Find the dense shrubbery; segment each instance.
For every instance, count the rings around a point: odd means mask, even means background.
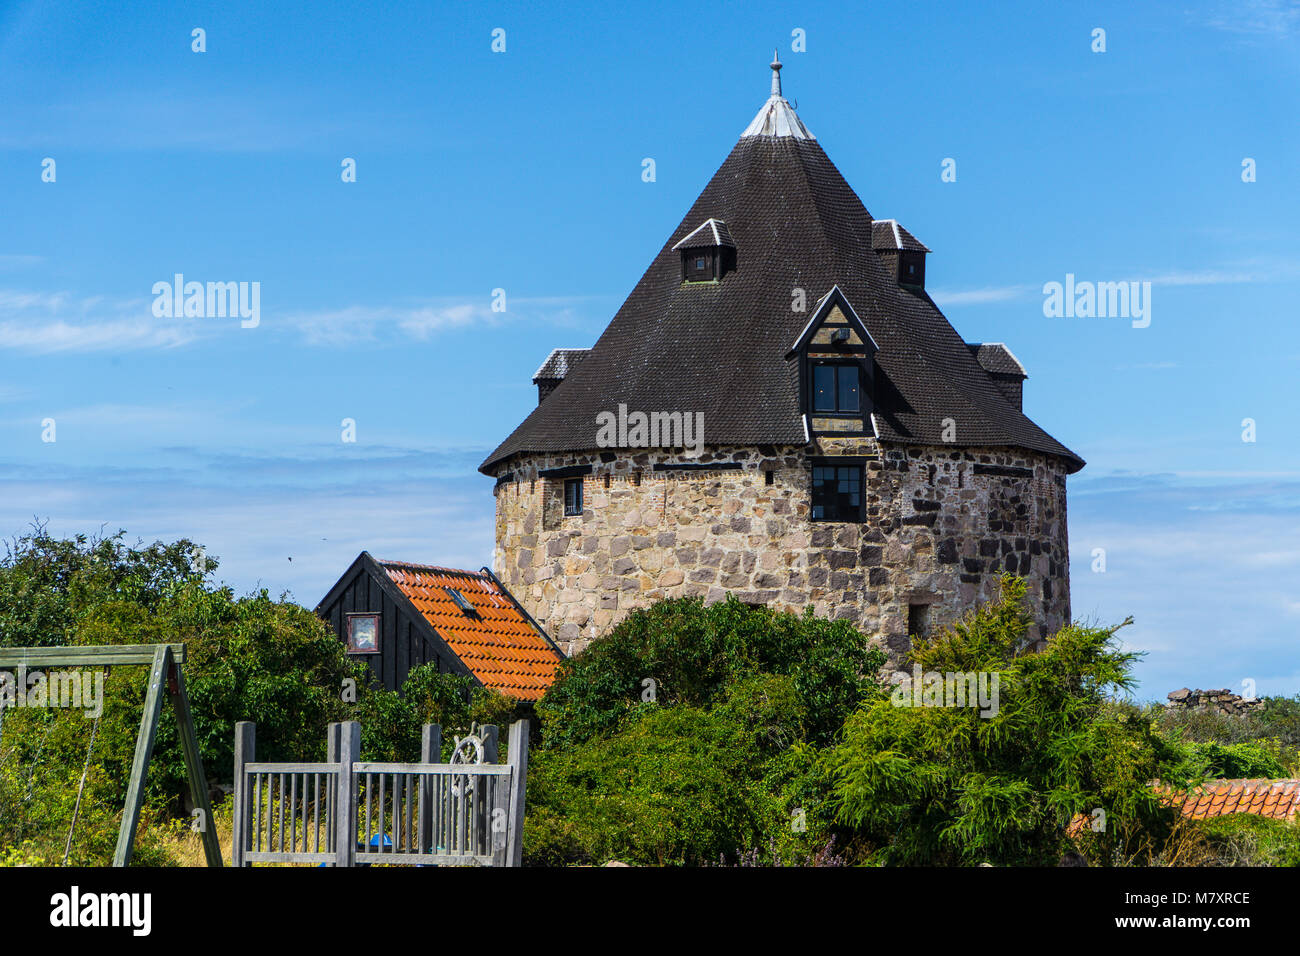
[[[1296,865],[1300,860],[1300,827],[1251,817],[1179,822],[1149,785],[1157,779],[1182,787],[1215,777],[1275,777],[1300,774],[1300,699],[1274,698],[1245,718],[1136,705],[1114,698],[1130,687],[1133,656],[1117,648],[1113,630],[1067,626],[1040,651],[1030,649],[1022,581],[1005,578],[1003,596],[946,633],[916,643],[912,661],[924,672],[998,672],[1000,708],[990,720],[971,708],[898,707],[877,673],[885,658],[851,625],[724,601],[668,600],[634,614],[561,668],[556,684],[538,706],[529,779],[524,860],[533,864],[626,862],[670,865],[803,863],[1042,864],[1077,846],[1095,863]],[[423,723],[444,724],[444,760],[453,735],[475,722],[504,725],[527,710],[462,678],[417,667],[399,696],[371,686],[367,672],[309,610],[263,592],[240,597],[209,581],[216,561],[200,557],[189,541],[129,548],[120,536],[55,540],[40,530],[13,543],[0,566],[0,646],[184,642],[189,695],[208,776],[228,781],[235,721],[256,720],[260,759],[322,759],[327,722],[360,720],[363,755],[374,760],[416,760]],[[5,713],[0,732],[0,864],[60,862],[83,766],[87,787],[69,862],[102,865],[112,853],[145,692],[145,668],[120,667],[110,674],[90,765],[85,754],[94,724],[79,711],[19,710]],[[158,865],[201,859],[174,819],[183,813],[184,769],[169,713],[161,724],[135,862]],[[1066,824],[1101,808],[1106,830],[1069,836]],[[355,680],[355,703],[340,692]]]
[[[1117,649],[1111,630],[1070,626],[1061,630],[1040,653],[1029,650],[1023,581],[1008,577],[1002,580],[1003,596],[942,635],[914,643],[913,658],[923,672],[999,673],[1000,706],[995,716],[985,718],[975,708],[894,706],[890,699],[872,699],[847,722],[843,741],[830,760],[836,819],[877,849],[883,862],[915,864],[1055,864],[1066,847],[1064,829],[1074,815],[1104,809],[1107,829],[1096,838],[1112,847],[1136,833],[1169,828],[1174,818],[1148,785],[1154,778],[1175,779],[1185,763],[1183,755],[1155,732],[1150,720],[1134,715],[1112,716],[1106,706],[1108,694],[1129,688],[1132,654]]]
[[[56,541],[39,529],[11,544],[0,566],[0,646],[183,643],[187,646],[185,677],[204,767],[210,778],[229,783],[233,758],[233,725],[238,720],[256,721],[258,757],[264,760],[323,760],[328,722],[357,719],[363,726],[363,753],[369,759],[417,759],[422,723],[442,722],[449,730],[467,728],[471,720],[506,722],[514,715],[515,703],[472,686],[471,681],[424,667],[412,672],[403,696],[372,687],[366,666],[348,657],[327,625],[306,608],[263,592],[241,597],[207,580],[217,563],[200,555],[189,541],[130,548],[117,536]],[[60,862],[93,725],[80,711],[21,710],[6,712],[0,731],[0,848],[27,845],[27,854]],[[104,685],[104,703],[70,862],[102,863],[111,857],[139,727],[147,674],[144,667],[116,667]],[[182,813],[187,780],[170,708],[165,706],[149,774],[148,818]],[[147,827],[137,842],[136,862],[166,862]],[[356,703],[343,700],[344,683],[356,681]]]
[[[846,622],[822,620],[811,615],[780,614],[763,607],[751,607],[732,599],[706,607],[700,599],[667,600],[632,614],[608,635],[592,644],[579,656],[563,662],[558,679],[539,706],[549,746],[572,746],[614,730],[623,718],[644,708],[646,690],[653,689],[656,706],[679,704],[708,708],[717,704],[735,682],[759,673],[785,675],[789,680],[790,694],[803,710],[807,740],[828,743],[872,683],[884,655],[867,647],[862,633]]]
[[[830,836],[819,807],[826,794],[816,759],[860,700],[877,689],[874,676],[884,659],[852,625],[746,606],[733,599],[708,606],[698,599],[680,599],[638,611],[561,668],[561,676],[537,708],[543,721],[543,746],[534,752],[524,853],[534,863],[601,862],[613,858],[642,863],[702,864],[755,851],[759,857],[812,855]]]

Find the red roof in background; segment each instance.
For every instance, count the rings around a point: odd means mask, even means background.
[[[560,652],[537,630],[501,586],[487,572],[474,572],[393,561],[376,561],[436,631],[440,637],[484,686],[522,700],[538,700],[553,682],[556,667],[563,658]],[[457,590],[474,609],[472,614],[461,609],[445,588]]]
[[[1153,786],[1165,804],[1179,808],[1182,816],[1199,820],[1239,813],[1247,813],[1284,821],[1296,818],[1300,811],[1300,779],[1225,779],[1213,780],[1189,791],[1176,790],[1158,783]],[[1089,817],[1080,813],[1073,818],[1067,829],[1069,836],[1078,836],[1086,830],[1089,824]]]
[[[1183,816],[1195,819],[1203,819],[1235,813],[1249,813],[1280,820],[1288,820],[1300,813],[1300,779],[1222,779],[1209,782],[1189,792],[1168,791],[1171,804],[1179,805]]]

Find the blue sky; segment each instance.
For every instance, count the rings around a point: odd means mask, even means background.
[[[1111,624],[1133,615],[1125,640],[1149,654],[1138,670],[1146,699],[1183,685],[1300,692],[1300,495],[1297,294],[1300,289],[1300,5],[1294,2],[1094,4],[715,4],[617,5],[308,4],[0,3],[0,533],[12,536],[40,516],[58,534],[121,528],[145,540],[190,536],[222,559],[220,576],[241,591],[263,586],[313,605],[358,552],[472,568],[492,561],[492,483],[474,468],[536,402],[530,375],[553,346],[590,346],[767,96],[772,47],[780,47],[786,95],[875,217],[896,217],[932,249],[926,282],[967,341],[1006,341],[1028,369],[1026,412],[1089,461],[1069,487],[1074,615]],[[1045,318],[1042,285],[1070,273],[1082,280],[1152,282],[1151,326],[1138,330],[1125,319]],[[261,282],[261,321],[155,318],[151,287],[179,272],[194,280]],[[356,159],[357,182],[340,181],[343,158]],[[356,420],[357,442],[341,442],[342,419]],[[943,159],[956,160],[957,182],[941,182]],[[193,28],[206,30],[206,53],[191,51]],[[495,288],[506,290],[507,312],[490,311]],[[1256,442],[1242,442],[1242,419],[1256,420]],[[505,29],[506,52],[491,52],[493,29]],[[1093,572],[1093,548],[1106,549],[1106,572]],[[656,182],[641,180],[643,158],[655,159]],[[1092,52],[1094,28],[1106,30],[1106,52]],[[56,420],[56,442],[41,441],[45,418]],[[1242,182],[1243,159],[1255,160],[1256,182]],[[55,182],[41,180],[45,157],[55,159]],[[806,53],[792,50],[793,30],[805,31]]]

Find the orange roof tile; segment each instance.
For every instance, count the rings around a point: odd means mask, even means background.
[[[531,622],[490,574],[393,561],[376,561],[457,656],[484,686],[520,700],[538,700],[551,684],[562,655]],[[472,615],[461,609],[446,589],[456,589],[474,609]]]
[[[1158,786],[1170,804],[1179,807],[1183,816],[1195,819],[1204,819],[1235,813],[1250,813],[1280,820],[1292,820],[1300,811],[1300,779],[1222,779],[1209,782],[1189,792]]]
[[[1182,791],[1158,783],[1154,785],[1166,804],[1180,808],[1182,816],[1198,820],[1238,813],[1249,813],[1279,820],[1290,820],[1300,815],[1300,779],[1221,779],[1208,782],[1190,791]],[[1081,814],[1074,817],[1067,828],[1069,836],[1078,836],[1087,829],[1089,818]]]

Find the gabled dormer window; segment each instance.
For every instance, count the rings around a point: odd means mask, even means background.
[[[876,343],[842,291],[836,286],[818,301],[807,324],[786,354],[787,360],[798,361],[803,410],[808,415],[809,433],[873,434],[874,426],[870,417],[875,408],[874,388]]]
[[[736,246],[724,221],[710,218],[693,230],[672,247],[681,255],[683,282],[709,282],[722,279],[726,273],[735,268]]]
[[[860,364],[853,362],[842,363],[836,362],[814,361],[812,368],[812,411],[818,413],[861,413],[862,372]]]

